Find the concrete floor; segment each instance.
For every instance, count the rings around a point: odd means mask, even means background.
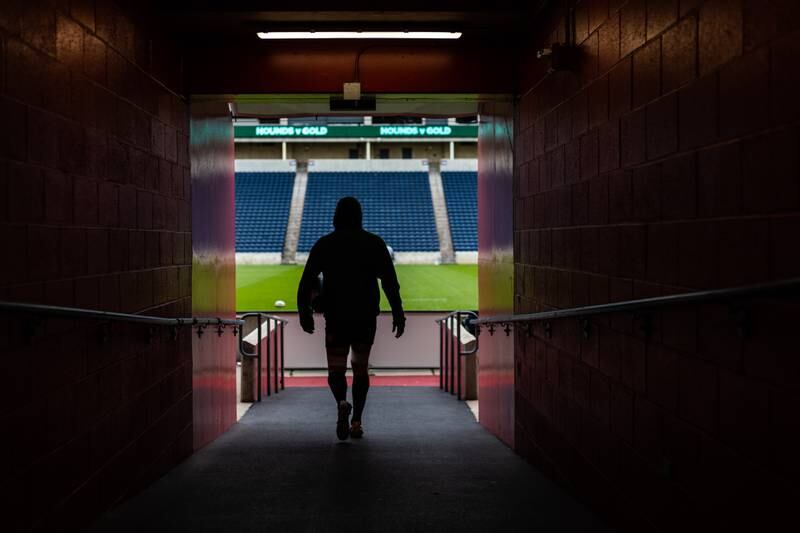
[[[328,390],[320,388],[292,388],[254,405],[233,428],[136,497],[101,518],[91,531],[101,532],[154,531],[346,531],[351,532],[470,531],[608,531],[598,518],[510,451],[476,422],[467,405],[434,388],[414,387],[401,388],[383,387],[371,390],[364,418],[366,433],[364,440],[339,442],[335,436],[335,405]]]

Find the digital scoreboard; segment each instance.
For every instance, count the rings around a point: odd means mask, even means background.
[[[235,125],[235,138],[273,138],[277,139],[298,138],[433,138],[477,138],[478,130],[478,125],[370,125],[348,126],[301,126],[279,125]]]

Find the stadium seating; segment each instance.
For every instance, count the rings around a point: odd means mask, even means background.
[[[477,173],[464,171],[442,171],[442,180],[454,248],[457,251],[474,251],[478,250],[477,231]]]
[[[300,252],[308,252],[318,238],[333,230],[332,220],[337,200],[344,196],[353,196],[359,199],[364,209],[364,228],[378,234],[396,251],[439,251],[439,245],[427,172],[351,172],[337,171],[333,172],[310,172],[309,176],[298,248]]]
[[[236,252],[282,252],[295,175],[290,172],[236,172]]]

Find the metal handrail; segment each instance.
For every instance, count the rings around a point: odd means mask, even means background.
[[[471,324],[478,318],[478,314],[472,311],[455,310],[433,322],[439,324],[440,344],[439,348],[440,362],[440,388],[451,393],[456,389],[459,401],[462,395],[461,370],[461,362],[462,356],[470,355],[476,353],[478,349],[478,339],[476,335],[473,349],[469,351],[462,351],[461,333],[462,323],[462,316],[468,317]],[[456,339],[455,346],[453,346],[453,335],[448,333],[445,341],[445,330],[451,330],[456,329]],[[454,362],[456,369],[455,373],[453,370]]]
[[[234,326],[234,334],[236,334],[238,327],[243,325],[244,321],[236,319],[225,319],[217,317],[193,317],[185,318],[173,317],[169,318],[146,315],[133,314],[105,311],[93,309],[68,307],[5,301],[0,301],[0,311],[11,313],[30,313],[66,317],[128,322],[175,327],[186,326],[196,326],[200,327],[215,326],[223,328],[227,326]]]
[[[457,310],[449,313],[445,316],[435,320],[435,323],[443,323],[454,318],[455,318],[459,325],[462,316],[467,316],[466,323],[475,324],[478,318],[478,314],[473,311]],[[460,351],[459,355],[463,356],[466,355],[471,355],[476,353],[478,344],[476,335],[476,343],[472,350],[468,351]],[[460,343],[460,326],[458,326],[457,336]],[[448,326],[451,329],[452,331],[452,327]]]
[[[238,314],[236,316],[246,324],[246,319],[256,315],[259,319],[257,324],[258,334],[258,344],[260,344],[261,338],[261,327],[263,323],[261,319],[263,315],[257,312],[250,313]],[[245,340],[245,335],[243,331],[239,341],[239,353],[244,357],[259,357],[258,349],[256,352],[249,352],[244,348]]]
[[[237,316],[251,315],[260,314],[266,318],[269,318],[277,322],[287,323],[290,321],[286,319],[273,314],[269,311],[257,310],[248,310],[244,311],[237,311]]]
[[[473,311],[461,310],[454,310],[442,317],[438,318],[434,320],[435,323],[439,323],[444,321],[451,317],[455,316],[459,314],[470,314],[477,318],[478,314]]]
[[[245,318],[257,317],[258,338],[255,352],[249,352],[244,348],[245,336],[243,331],[239,339],[239,353],[244,357],[257,359],[257,401],[262,401],[262,327],[265,318],[267,323],[267,352],[266,356],[267,374],[270,375],[271,364],[270,357],[273,328],[270,323],[274,321],[279,331],[280,347],[275,341],[275,364],[278,365],[278,351],[280,356],[280,376],[276,373],[274,387],[276,393],[285,388],[284,369],[284,329],[289,320],[261,311],[247,311],[237,315],[244,325]],[[272,384],[268,379],[267,384],[267,394],[270,395],[272,391]]]
[[[523,314],[499,315],[480,318],[473,321],[480,332],[480,326],[497,324],[510,326],[515,323],[538,321],[546,321],[567,318],[581,318],[601,314],[623,312],[640,312],[664,307],[687,304],[712,302],[762,296],[785,295],[780,293],[793,290],[800,290],[800,278],[791,278],[777,281],[730,288],[708,290],[595,305],[584,306],[533,313]]]

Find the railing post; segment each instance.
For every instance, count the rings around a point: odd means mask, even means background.
[[[280,322],[280,337],[281,341],[280,360],[281,361],[280,368],[280,382],[281,390],[285,390],[285,385],[284,364],[285,360],[284,353],[285,346],[284,342],[285,326],[285,322]]]
[[[274,389],[275,393],[279,393],[279,369],[278,364],[279,358],[279,354],[278,350],[279,346],[279,337],[280,333],[278,329],[279,327],[279,323],[276,318],[274,326],[276,333],[275,337],[274,346]]]
[[[258,312],[257,319],[258,328],[257,350],[257,390],[258,388],[257,397],[258,401],[261,402],[262,398],[262,346],[261,338],[262,334],[262,315]]]
[[[450,328],[449,317],[445,319],[445,329],[444,333],[445,345],[445,364],[447,371],[445,378],[445,391],[450,391],[450,375],[451,369],[450,365],[451,359],[450,357],[451,347],[449,336],[449,326]]]
[[[441,378],[442,385],[442,390],[447,390],[447,337],[445,336],[445,332],[447,329],[446,318],[442,318],[442,380]]]
[[[439,378],[439,388],[455,395],[460,402],[467,397],[467,392],[472,391],[471,385],[474,381],[473,379],[467,380],[463,374],[467,371],[466,360],[462,361],[463,356],[476,354],[478,344],[477,337],[472,337],[471,342],[473,346],[469,351],[465,350],[463,344],[463,329],[470,333],[470,328],[463,322],[473,318],[477,319],[478,315],[474,312],[470,311],[455,310],[436,321],[439,326],[439,365],[440,369]]]
[[[443,362],[444,359],[443,354],[443,332],[444,330],[443,325],[443,321],[439,321],[439,360],[440,366],[439,379],[439,385],[440,389],[444,389],[443,376],[444,369]]]
[[[448,350],[446,335],[446,317],[442,321],[442,339],[443,349],[442,374],[442,390],[447,391],[447,372]]]
[[[459,310],[456,315],[456,326],[457,330],[456,343],[456,354],[457,362],[456,366],[457,378],[457,397],[460,401],[462,391],[461,368],[461,314]]]
[[[265,359],[266,361],[266,372],[267,376],[266,383],[267,387],[266,388],[267,395],[270,396],[271,394],[271,363],[270,359],[271,355],[271,348],[272,330],[271,323],[272,319],[269,317],[267,317],[267,331],[266,348],[267,350]]]
[[[451,316],[450,321],[451,326],[450,328],[450,332],[448,336],[451,344],[450,357],[450,393],[453,394],[455,393],[455,346],[453,345],[452,324],[455,317]]]

